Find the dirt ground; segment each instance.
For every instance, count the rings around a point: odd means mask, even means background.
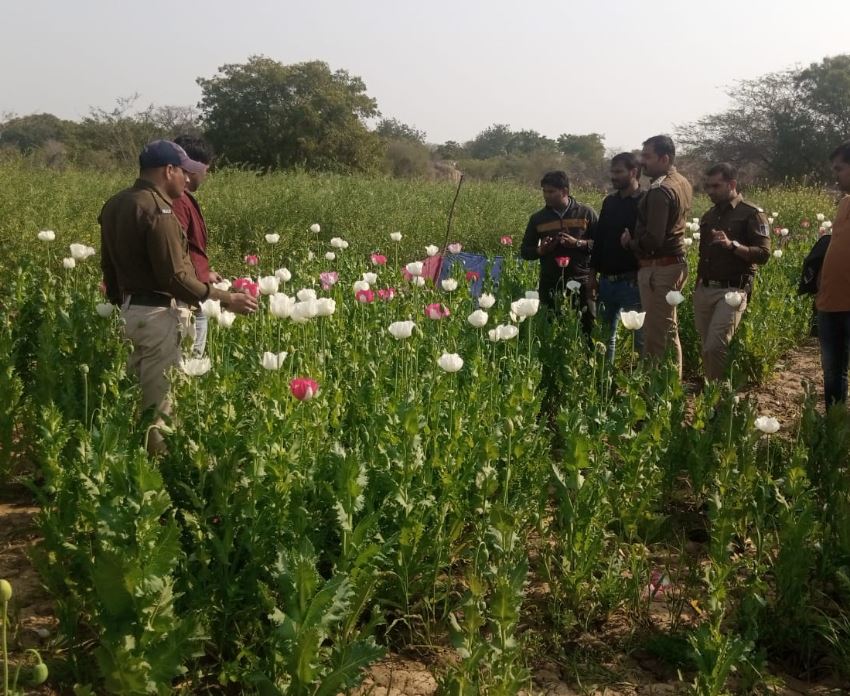
[[[529,663],[533,664],[532,681],[526,693],[547,696],[665,696],[685,692],[685,686],[671,667],[663,664],[649,652],[638,647],[626,651],[616,649],[628,628],[615,617],[600,632],[582,639],[584,653],[595,655],[594,667],[577,669],[575,663],[567,665],[541,655],[529,656]],[[12,486],[0,492],[0,577],[11,581],[15,592],[11,606],[12,645],[18,651],[30,647],[38,648],[48,656],[56,624],[50,600],[29,560],[28,551],[39,539],[34,524],[38,511],[26,489],[21,486]],[[785,429],[791,427],[799,416],[805,383],[809,382],[819,389],[821,378],[818,345],[811,340],[784,356],[768,383],[746,394],[757,401],[759,413],[777,416]],[[362,685],[356,691],[356,696],[430,696],[437,691],[437,677],[453,659],[443,651],[428,654],[388,656],[371,667]],[[772,693],[783,696],[850,694],[848,685],[826,680],[809,684],[777,671]],[[663,626],[671,617],[667,598],[661,596],[651,603],[650,615],[652,622]],[[34,693],[45,694],[70,693],[70,690],[54,691],[46,687]]]

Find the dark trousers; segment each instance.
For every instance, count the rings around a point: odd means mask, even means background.
[[[611,280],[604,276],[600,279],[598,295],[599,317],[608,334],[606,358],[609,363],[614,360],[620,316],[622,311],[641,311],[640,295],[635,274],[634,280],[623,278]],[[635,347],[638,352],[642,352],[643,338],[643,332],[641,328],[635,332]]]
[[[848,367],[850,367],[850,311],[840,312],[827,312],[819,311],[817,320],[818,334],[821,350],[821,359],[824,378],[824,386],[825,400],[828,407],[836,403],[845,403],[848,395]]]

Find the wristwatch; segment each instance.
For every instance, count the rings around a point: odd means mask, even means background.
[[[741,247],[742,246],[739,241],[734,240],[733,239],[731,243],[732,245],[732,250],[734,251]]]

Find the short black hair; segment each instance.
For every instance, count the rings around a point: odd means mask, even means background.
[[[568,175],[563,170],[555,170],[544,173],[540,183],[541,187],[548,186],[560,189],[570,189],[570,183]]]
[[[645,147],[650,146],[655,154],[660,157],[668,155],[671,163],[675,160],[675,146],[672,138],[666,135],[657,135],[649,138],[641,144]]]
[[[214,150],[211,144],[202,137],[187,134],[177,136],[173,141],[185,150],[188,156],[192,159],[208,165],[211,164],[215,156]]]
[[[636,169],[640,172],[640,162],[637,156],[630,152],[623,152],[614,156],[611,160],[611,166],[621,164],[628,170]]]
[[[845,141],[833,150],[830,155],[830,162],[840,157],[845,163],[850,164],[850,141]]]
[[[738,180],[738,169],[728,162],[722,162],[712,165],[706,172],[706,176],[710,176],[721,175],[724,181]]]

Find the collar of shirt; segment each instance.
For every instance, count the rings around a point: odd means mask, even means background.
[[[150,190],[154,192],[166,201],[169,205],[173,203],[173,200],[160,189],[152,182],[138,177],[134,184],[134,188],[140,188]]]
[[[737,206],[737,205],[743,201],[742,195],[739,192],[736,196],[719,206],[717,206],[718,211],[722,211],[726,210],[730,208],[734,210]]]
[[[570,196],[568,199],[567,205],[563,212],[559,211],[551,206],[545,206],[550,210],[556,214],[560,219],[564,218],[573,206],[575,204],[575,200]]]
[[[643,192],[643,190],[639,187],[632,192],[631,192],[626,196],[622,196],[619,190],[614,190],[611,195],[615,196],[621,199],[621,200],[625,200],[629,198],[636,198],[640,197]]]

